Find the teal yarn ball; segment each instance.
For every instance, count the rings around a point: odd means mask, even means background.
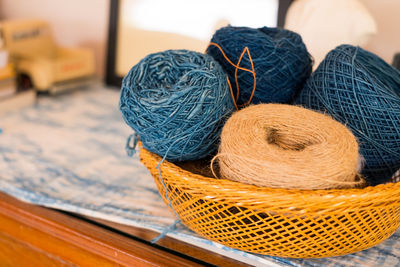
[[[400,167],[400,73],[376,55],[361,48],[348,45],[342,45],[330,51],[310,78],[296,100],[296,104],[327,113],[350,128],[359,141],[360,152],[365,159],[365,165],[362,173],[370,184],[374,185],[388,181],[391,177]]]
[[[150,151],[171,161],[195,160],[205,157],[217,149],[220,134],[223,124],[233,111],[234,106],[224,71],[221,67],[211,56],[187,50],[167,50],[167,51],[151,54],[146,57],[133,67],[124,78],[122,84],[119,107],[125,121],[139,136],[144,147]]]
[[[294,97],[304,85],[312,70],[312,59],[305,46],[300,35],[294,32],[285,29],[264,27],[258,29],[246,27],[239,27],[227,26],[216,31],[211,40],[207,53],[215,58],[221,65],[227,74],[235,95],[237,95],[237,105],[242,105],[264,103],[289,103],[293,101]],[[253,87],[255,83],[255,91]]]

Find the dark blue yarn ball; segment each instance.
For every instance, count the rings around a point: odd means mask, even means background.
[[[400,167],[400,73],[374,54],[357,47],[349,45],[341,45],[330,52],[322,62],[307,82],[295,103],[313,109],[326,112],[349,127],[358,139],[360,147],[360,152],[366,160],[364,169],[362,173],[371,185],[375,185],[387,181]]]
[[[257,29],[245,27],[239,27],[227,26],[216,31],[211,40],[211,43],[215,43],[219,45],[232,63],[237,64],[241,54],[246,46],[248,48],[254,64],[254,68],[256,75],[256,89],[253,97],[251,103],[255,104],[260,103],[288,103],[292,101],[295,94],[303,87],[304,83],[309,76],[312,70],[312,59],[307,50],[300,36],[296,33],[285,29],[264,27]],[[237,103],[240,105],[245,103],[250,99],[253,88],[254,80],[252,73],[242,70],[238,70],[237,74],[239,87],[239,97]],[[226,72],[236,95],[235,74],[235,67],[230,64],[225,58],[219,48],[211,44],[207,50],[207,53],[212,56],[219,62]],[[248,69],[252,69],[249,56],[245,53],[239,66]]]
[[[120,107],[124,120],[139,136],[145,148],[171,161],[193,160],[202,158],[216,150],[222,126],[234,109],[234,104],[227,83],[225,74],[220,65],[209,55],[185,50],[168,50],[168,51],[150,54],[133,67],[123,79],[120,100]]]

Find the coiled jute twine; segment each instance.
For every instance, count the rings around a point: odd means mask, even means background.
[[[219,153],[213,158],[212,165],[217,159],[220,169],[220,177],[244,183],[274,188],[301,189],[323,189],[363,187],[365,182],[358,172],[361,168],[357,141],[353,134],[343,125],[326,115],[300,107],[281,104],[261,104],[250,106],[234,113],[225,125],[222,131]]]

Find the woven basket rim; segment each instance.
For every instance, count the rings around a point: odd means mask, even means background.
[[[367,209],[371,205],[385,205],[390,202],[400,202],[400,183],[390,183],[362,188],[346,189],[322,189],[314,190],[292,189],[275,188],[261,187],[223,179],[212,178],[193,173],[182,168],[171,162],[165,160],[160,166],[163,180],[167,184],[173,184],[178,187],[184,188],[187,192],[195,196],[218,200],[231,200],[240,199],[240,205],[250,205],[268,200],[268,206],[287,208],[294,206],[304,209],[310,208],[318,206],[318,210],[329,209],[340,209],[339,206],[353,207],[357,209],[363,208]],[[160,161],[161,157],[141,147],[141,157],[149,159],[155,163]],[[147,167],[151,168],[145,161],[144,163]]]

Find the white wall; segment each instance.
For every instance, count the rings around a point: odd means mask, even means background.
[[[96,73],[100,76],[104,74],[105,55],[108,25],[109,7],[109,0],[0,0],[0,19],[17,18],[41,18],[51,23],[56,41],[60,46],[78,46],[90,48],[94,50],[96,58]]]
[[[400,24],[400,0],[361,0],[366,6],[376,20],[378,30],[377,34],[365,48],[377,54],[390,64],[393,58],[394,53],[400,52],[400,32],[399,28]]]
[[[0,0],[0,19],[9,18],[20,18],[33,17],[45,19],[51,23],[54,30],[56,41],[63,46],[78,46],[89,47],[95,50],[97,62],[97,66],[96,70],[99,75],[103,75],[106,51],[106,45],[108,24],[109,0]],[[400,52],[400,32],[398,28],[400,24],[400,17],[398,13],[400,10],[400,0],[362,0],[376,20],[378,25],[378,33],[366,47],[369,50],[384,58],[387,62],[391,63],[394,52]]]

